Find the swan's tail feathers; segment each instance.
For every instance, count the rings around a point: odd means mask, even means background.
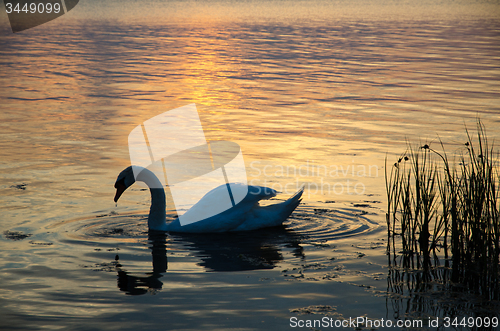
[[[283,208],[280,216],[282,217],[283,221],[288,218],[297,207],[300,203],[302,200],[301,198],[304,191],[304,184],[298,191],[287,200],[286,201],[282,203]]]
[[[288,201],[294,199],[300,199],[304,191],[305,185],[304,183],[295,194],[294,192],[294,196],[293,194],[290,199],[286,200]]]

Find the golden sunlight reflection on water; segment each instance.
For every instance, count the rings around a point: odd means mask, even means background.
[[[498,5],[483,3],[474,8],[466,1],[429,8],[424,5],[351,5],[341,2],[297,2],[280,12],[280,1],[254,6],[255,2],[218,2],[212,6],[199,2],[190,9],[185,2],[105,2],[110,14],[95,10],[99,2],[87,0],[60,19],[17,35],[3,28],[0,43],[0,189],[2,229],[22,236],[0,237],[0,261],[6,294],[0,295],[12,319],[33,316],[28,324],[35,326],[42,320],[53,327],[61,316],[69,317],[63,328],[85,322],[87,327],[138,327],[147,319],[154,330],[167,325],[181,329],[183,319],[164,318],[161,325],[154,320],[165,311],[181,314],[185,318],[197,311],[208,319],[202,323],[220,326],[220,316],[212,311],[233,312],[238,318],[230,327],[246,320],[250,328],[261,328],[244,303],[262,297],[271,298],[262,307],[262,319],[273,329],[285,329],[289,308],[322,303],[341,302],[344,316],[361,311],[374,317],[387,312],[376,295],[385,285],[380,274],[386,273],[384,249],[385,157],[391,165],[406,148],[406,139],[416,144],[443,141],[450,152],[458,152],[465,141],[464,124],[473,130],[478,117],[482,119],[491,140],[498,140],[500,79]],[[129,188],[115,208],[113,184],[118,173],[130,163],[126,137],[135,126],[158,114],[195,102],[208,141],[229,140],[241,145],[250,183],[276,188],[286,195],[307,184],[303,202],[285,230],[216,245],[199,238],[169,236],[164,252],[170,268],[159,277],[155,270],[155,256],[146,232],[145,216],[149,207],[149,195],[138,187]],[[134,283],[156,295],[159,280],[167,294],[123,300],[122,293],[129,294]],[[243,299],[234,303],[235,292]],[[354,296],[364,302],[350,302]]]

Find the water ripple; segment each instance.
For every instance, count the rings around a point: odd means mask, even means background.
[[[355,209],[320,209],[307,206],[302,206],[285,222],[283,227],[263,229],[252,231],[250,236],[248,232],[221,234],[169,234],[173,242],[194,241],[203,241],[202,237],[208,237],[210,242],[214,241],[215,237],[237,237],[239,241],[246,238],[255,241],[266,239],[278,244],[291,240],[306,243],[325,242],[348,237],[357,236],[373,232],[378,228],[378,224],[365,217],[366,212]],[[90,218],[80,218],[59,223],[52,226],[61,229],[67,239],[74,240],[93,241],[97,242],[112,238],[118,241],[128,241],[132,239],[146,240],[148,236],[147,215],[141,214],[125,214],[109,213]],[[283,240],[283,235],[288,239]]]

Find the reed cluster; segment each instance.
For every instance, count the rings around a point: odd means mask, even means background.
[[[460,286],[468,291],[493,299],[500,299],[499,271],[500,241],[500,211],[498,154],[495,154],[493,146],[489,145],[483,124],[479,120],[477,126],[477,137],[473,138],[466,128],[467,140],[459,154],[450,160],[441,141],[439,151],[426,144],[416,148],[408,144],[408,148],[393,166],[388,167],[386,158],[386,186],[388,198],[387,217],[389,262],[391,266],[425,271],[424,276],[454,287]]]

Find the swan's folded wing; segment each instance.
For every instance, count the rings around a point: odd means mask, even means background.
[[[267,187],[255,186],[249,186],[239,183],[230,183],[221,185],[205,194],[202,198],[187,211],[185,215],[193,213],[201,216],[200,219],[204,219],[209,217],[201,217],[204,215],[210,215],[210,216],[221,213],[212,212],[217,209],[223,203],[227,203],[224,201],[230,192],[233,197],[236,195],[242,195],[245,197],[235,204],[233,203],[232,208],[239,208],[243,207],[242,210],[246,210],[245,206],[253,207],[254,204],[263,199],[267,199],[276,196],[276,191]]]
[[[229,185],[223,184],[213,189],[207,193],[187,211],[179,216],[180,223],[184,226],[188,225],[192,223],[196,223],[220,214],[234,206],[233,201],[230,196]],[[247,190],[245,186],[245,195]]]
[[[257,204],[248,212],[246,221],[231,231],[246,231],[282,225],[283,223],[297,207],[301,201],[301,197],[305,187],[301,187],[297,192],[284,202],[279,203],[267,206],[260,206]]]
[[[276,196],[276,191],[272,189],[258,186],[247,186],[243,184],[235,183],[230,183],[231,191],[247,191],[245,198],[232,207],[226,209],[219,213],[213,211],[218,208],[222,202],[221,200],[228,195],[228,189],[226,184],[220,186],[214,189],[209,192],[186,212],[182,217],[200,219],[199,221],[181,226],[179,219],[169,224],[169,231],[184,232],[221,232],[230,231],[245,222],[251,209],[261,200],[270,198]],[[204,218],[203,215],[210,215]]]

